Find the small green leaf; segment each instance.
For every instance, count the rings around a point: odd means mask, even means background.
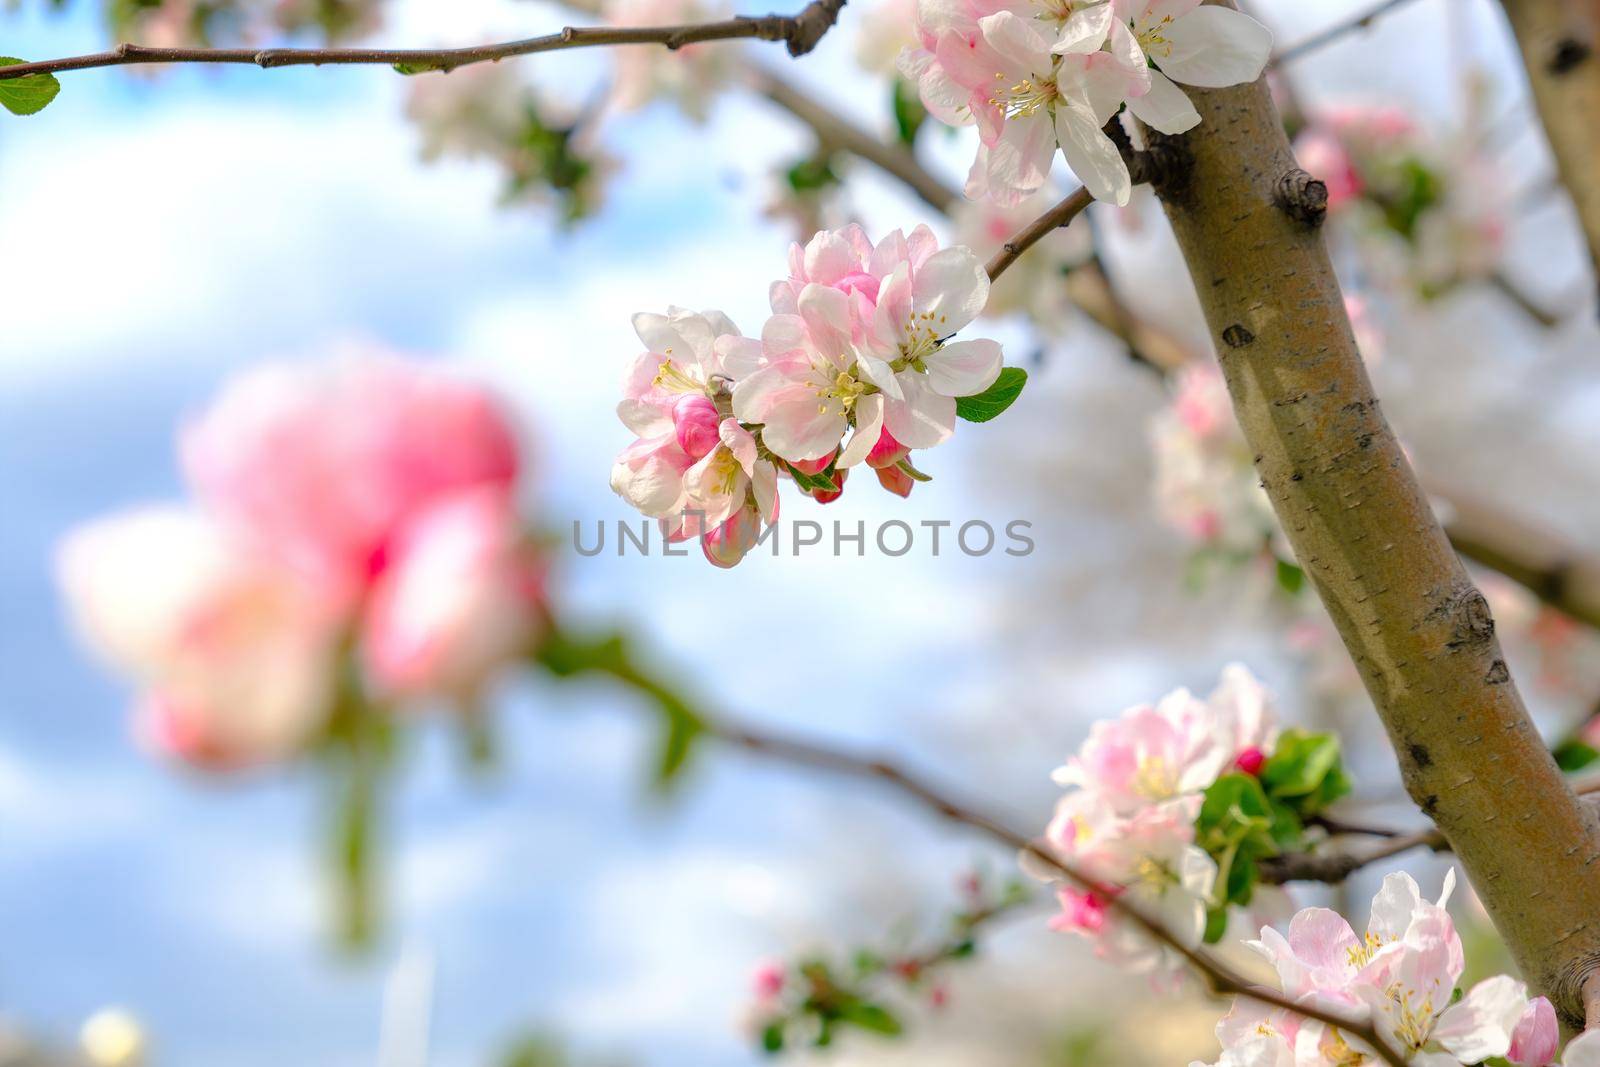
[[[1315,734],[1292,728],[1282,734],[1273,754],[1262,767],[1261,780],[1268,793],[1279,798],[1307,797],[1317,793],[1326,779],[1340,764],[1340,748],[1338,738],[1330,734]]]
[[[763,1051],[769,1054],[775,1054],[783,1050],[785,1042],[785,1028],[783,1020],[776,1020],[766,1025],[761,1032],[761,1046]]]
[[[0,104],[13,114],[21,116],[35,114],[51,103],[61,89],[58,81],[52,74],[35,74],[13,79],[0,80]],[[0,67],[17,65],[26,61],[13,57],[0,57]]]
[[[1562,772],[1570,773],[1585,769],[1600,759],[1600,751],[1582,741],[1570,740],[1558,745],[1552,753]]]
[[[785,171],[785,177],[792,191],[798,194],[814,194],[840,183],[839,174],[833,169],[831,156],[818,154],[798,161]]]
[[[925,483],[933,481],[931,476],[913,466],[908,459],[903,458],[895,465],[915,481]]]
[[[1276,575],[1277,583],[1280,589],[1291,596],[1298,595],[1305,586],[1306,578],[1304,570],[1294,563],[1279,559],[1276,564]]]
[[[1227,907],[1223,906],[1209,909],[1206,914],[1206,924],[1203,939],[1206,944],[1215,944],[1220,942],[1226,931],[1227,925]]]
[[[902,1033],[903,1027],[897,1018],[882,1006],[868,1002],[852,1002],[841,1006],[839,1012],[839,1020],[860,1029],[888,1036],[897,1036]]]
[[[815,474],[809,474],[791,464],[786,467],[799,488],[807,492],[820,491],[827,493],[837,492],[839,487],[832,476],[832,466]]]
[[[1007,367],[1002,369],[996,381],[984,392],[976,395],[957,399],[957,415],[968,422],[988,422],[1008,409],[1021,393],[1027,382],[1027,372],[1021,368]]]
[[[410,76],[443,70],[444,68],[436,63],[420,61],[403,61],[392,64],[394,71],[404,76]]]
[[[704,727],[700,720],[686,709],[664,708],[666,725],[657,759],[655,773],[655,786],[664,789],[675,781],[687,765],[694,743],[704,732]]]
[[[910,146],[914,144],[915,140],[927,117],[927,112],[915,87],[901,78],[895,78],[893,85],[891,102],[899,140],[903,144]]]

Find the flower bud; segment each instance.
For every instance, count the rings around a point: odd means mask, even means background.
[[[760,534],[761,525],[759,513],[755,508],[746,506],[702,538],[702,550],[707,560],[715,566],[726,569],[736,566],[755,544]]]
[[[1252,746],[1244,749],[1239,753],[1235,761],[1235,766],[1244,773],[1251,776],[1257,776],[1266,761],[1265,753],[1258,747]]]
[[[877,470],[877,475],[881,485],[891,492],[904,498],[909,496],[914,484],[914,479],[898,466],[891,466]]]
[[[872,275],[864,272],[853,272],[844,276],[834,286],[848,293],[861,293],[875,304],[879,293],[880,285],[880,280]]]
[[[804,474],[811,475],[819,474],[827,468],[837,454],[837,449],[818,459],[795,461],[791,461],[790,465]]]
[[[699,460],[719,444],[718,426],[721,420],[713,402],[706,396],[699,394],[691,394],[681,397],[673,407],[673,419],[677,440],[680,446],[692,459]]]
[[[834,472],[834,480],[837,486],[834,491],[814,490],[811,495],[818,503],[827,504],[839,499],[842,495],[845,482],[849,471],[841,469]]]
[[[900,443],[885,426],[881,432],[878,440],[868,455],[866,462],[872,467],[880,470],[893,467],[909,455],[910,449]]]

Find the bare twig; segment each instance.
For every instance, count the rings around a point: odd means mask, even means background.
[[[466,65],[571,48],[630,45],[658,45],[673,50],[695,43],[743,39],[785,42],[792,57],[810,53],[835,22],[846,0],[814,0],[796,15],[741,16],[709,23],[651,27],[566,27],[553,34],[506,42],[441,49],[303,48],[167,48],[125,43],[109,51],[0,67],[0,80],[43,74],[113,66],[180,63],[252,65],[265,68],[311,65],[401,65],[415,72],[434,71],[446,72]]]
[[[884,141],[851,122],[774,72],[760,67],[751,72],[751,86],[753,90],[793,115],[812,130],[821,146],[850,153],[862,159],[899,181],[935,210],[947,215],[960,199],[960,194],[923,167],[907,147]]]
[[[1408,4],[1412,0],[1383,0],[1363,9],[1356,14],[1301,41],[1286,47],[1274,55],[1270,61],[1269,67],[1274,67],[1303,57],[1354,33],[1367,28],[1377,19]]]
[[[1260,987],[1206,951],[1188,945],[1144,910],[1053,853],[1050,849],[997,818],[959,800],[920,776],[885,758],[854,753],[806,739],[780,734],[730,718],[696,712],[695,723],[701,735],[770,760],[879,783],[912,799],[946,819],[968,827],[1039,862],[1070,883],[1107,901],[1107,907],[1183,960],[1202,977],[1214,994],[1238,996],[1330,1025],[1370,1046],[1390,1067],[1405,1067],[1404,1060],[1370,1023],[1314,1004],[1297,1002],[1280,992]],[[659,678],[634,663],[614,640],[601,641],[600,654],[563,657],[567,673],[580,670],[606,674],[636,687],[662,705],[669,716],[681,715],[690,703]],[[574,647],[573,638],[553,630],[550,639]]]
[[[1086,188],[1081,188],[1066,197],[1005,243],[985,267],[992,283],[1027,250],[1054,231],[1066,226],[1089,206],[1094,199]]]

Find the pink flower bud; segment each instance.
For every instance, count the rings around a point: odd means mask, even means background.
[[[837,449],[815,460],[791,461],[790,465],[804,474],[815,475],[825,470],[837,454]]]
[[[898,467],[893,466],[881,469],[876,472],[881,485],[891,492],[902,497],[908,497],[915,483],[911,476]]]
[[[932,987],[929,993],[930,1006],[935,1010],[943,1009],[949,1003],[949,992],[947,987],[941,984]]]
[[[752,984],[755,995],[760,1001],[770,1001],[781,995],[786,983],[786,969],[782,961],[768,960],[759,964],[752,977]]]
[[[1062,888],[1057,894],[1063,911],[1049,922],[1052,927],[1059,930],[1076,930],[1092,934],[1098,932],[1104,925],[1109,905],[1099,894],[1083,892],[1072,888]]]
[[[900,443],[885,426],[881,432],[878,440],[868,455],[867,462],[871,467],[880,470],[894,466],[909,455],[910,449]]]
[[[1518,1067],[1538,1067],[1554,1061],[1559,1038],[1558,1025],[1552,1005],[1545,997],[1538,997],[1530,1001],[1513,1033],[1507,1059]]]
[[[702,538],[702,550],[707,560],[717,567],[727,569],[736,566],[755,544],[760,534],[761,524],[759,513],[753,507],[745,507]]]
[[[1241,771],[1250,776],[1256,776],[1260,771],[1266,760],[1266,756],[1260,748],[1252,746],[1244,749],[1236,757],[1235,766]]]
[[[692,458],[698,460],[713,450],[719,442],[718,427],[721,420],[713,402],[705,395],[691,394],[680,398],[673,407],[673,418],[677,441],[682,449]]]
[[[834,475],[834,480],[838,488],[831,492],[823,490],[813,490],[812,495],[815,500],[822,504],[827,504],[837,500],[842,496],[844,485],[848,474],[848,470],[835,470]]]

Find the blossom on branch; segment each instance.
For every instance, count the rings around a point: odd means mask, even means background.
[[[1056,783],[1073,788],[1061,800],[1043,839],[1045,847],[1097,885],[1063,883],[1057,888],[1062,910],[1052,925],[1093,939],[1097,955],[1143,971],[1179,962],[1111,907],[1113,898],[1129,902],[1190,946],[1221,938],[1230,904],[1259,906],[1256,862],[1300,841],[1305,821],[1347,790],[1336,741],[1329,736],[1279,730],[1270,695],[1244,666],[1230,665],[1215,690],[1203,700],[1180,688],[1154,704],[1131,708],[1118,718],[1094,722],[1082,747],[1054,776]],[[1025,866],[1044,880],[1061,882],[1059,871],[1025,855]]]
[[[1200,0],[958,0],[920,0],[916,27],[919,44],[901,53],[900,72],[917,86],[928,111],[950,125],[977,125],[981,144],[967,184],[967,196],[1014,203],[1043,186],[1058,146],[1071,168],[1097,199],[1126,205],[1132,190],[1129,172],[1116,144],[1102,129],[1126,108],[1145,125],[1171,135],[1191,129],[1201,119],[1175,81],[1210,88],[1253,81],[1261,75],[1271,50],[1271,34],[1257,21],[1229,8],[1202,6]]]
[[[1463,993],[1456,988],[1465,967],[1463,946],[1445,905],[1455,882],[1451,871],[1437,903],[1423,898],[1415,881],[1405,873],[1388,875],[1373,902],[1367,932],[1358,936],[1341,916],[1325,908],[1307,908],[1292,918],[1286,935],[1267,927],[1249,945],[1272,964],[1284,995],[1370,1022],[1385,1042],[1416,1067],[1461,1067],[1501,1056],[1522,1067],[1544,1067],[1556,1050],[1555,1015],[1543,998],[1530,999],[1523,983],[1504,975],[1487,978]],[[1248,1005],[1241,999],[1216,1030],[1224,1051],[1217,1067],[1262,1063],[1287,1067],[1354,1067],[1381,1062],[1374,1051],[1355,1036],[1320,1021],[1296,1018],[1291,1012]],[[1568,1064],[1590,1062],[1581,1047]]]
[[[924,476],[909,464],[909,452],[948,441],[959,416],[983,421],[999,413],[1020,391],[1026,375],[1013,369],[1001,396],[1002,352],[993,340],[952,340],[985,309],[991,284],[982,261],[967,247],[940,248],[928,227],[892,233],[875,244],[855,225],[821,233],[791,249],[788,275],[769,287],[770,315],[758,339],[745,336],[723,313],[671,309],[667,315],[636,315],[634,326],[646,348],[627,371],[618,415],[637,438],[617,457],[610,480],[614,490],[645,515],[660,519],[669,538],[701,537],[707,558],[722,567],[738,562],[775,518],[780,475],[824,504],[840,497],[848,469],[867,462],[883,486],[902,497]],[[963,412],[962,402],[982,399],[986,405]]]

